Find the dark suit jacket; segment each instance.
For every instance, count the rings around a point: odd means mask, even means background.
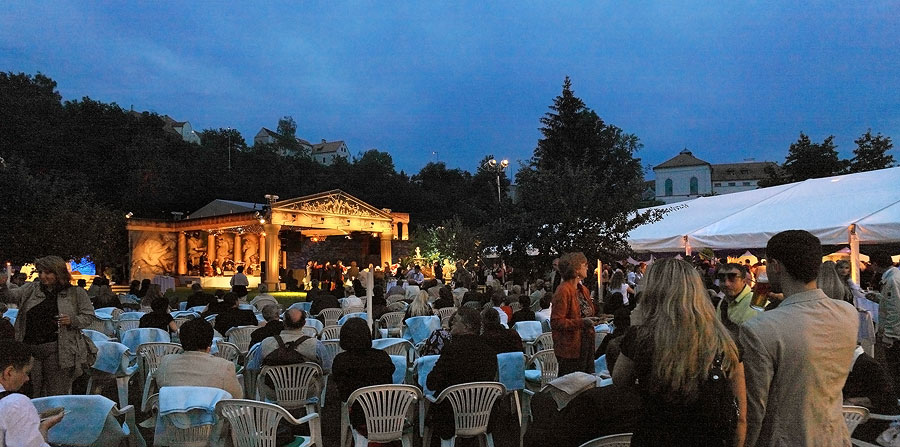
[[[197,306],[207,306],[215,299],[214,296],[201,291],[193,294],[188,297],[187,300],[186,308],[189,308]]]
[[[219,313],[216,319],[215,329],[223,336],[226,334],[227,330],[233,327],[250,325],[254,326],[258,324],[258,321],[253,311],[235,308],[229,308],[231,309],[226,309]]]
[[[321,310],[329,308],[341,308],[340,303],[337,298],[331,295],[323,294],[315,297],[311,305],[310,314],[317,315]]]
[[[637,421],[641,415],[641,401],[639,395],[627,388],[610,385],[602,388],[594,388],[583,392],[576,397],[562,410],[557,410],[557,404],[548,392],[539,392],[532,399],[533,422],[529,426],[524,438],[524,447],[546,446],[548,439],[552,439],[554,444],[561,447],[576,447],[594,438],[612,434],[633,432]],[[584,420],[584,415],[592,415],[590,421]]]
[[[283,321],[279,320],[275,320],[266,323],[266,325],[252,332],[251,336],[250,347],[257,343],[268,337],[280,334],[284,327]]]

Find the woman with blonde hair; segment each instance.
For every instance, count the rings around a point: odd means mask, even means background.
[[[429,295],[427,291],[421,289],[407,309],[404,318],[404,320],[411,317],[424,316],[429,316],[433,315],[433,310],[431,306],[428,302]]]
[[[718,320],[699,275],[689,263],[674,258],[655,261],[645,277],[641,305],[644,317],[641,326],[631,326],[622,338],[620,355],[613,370],[613,381],[618,386],[634,387],[642,397],[644,411],[634,430],[632,446],[678,445],[703,446],[742,446],[746,435],[746,390],[743,367],[737,348],[728,331]]]
[[[94,308],[85,290],[71,284],[72,277],[64,260],[56,255],[37,259],[34,263],[39,276],[39,282],[30,282],[14,289],[8,289],[6,275],[0,275],[0,300],[18,304],[19,312],[15,322],[16,339],[30,346],[34,359],[31,378],[33,386],[33,397],[71,394],[72,383],[94,359],[88,358],[97,351],[82,335],[81,329],[89,326],[94,318]]]
[[[817,278],[817,286],[830,298],[845,301],[853,304],[853,297],[849,286],[840,276],[836,268],[836,264],[832,261],[825,261],[820,266]]]
[[[634,291],[626,282],[624,273],[620,270],[616,270],[609,281],[607,296],[610,296],[615,293],[621,293],[623,298],[623,304],[629,307],[629,294],[634,295]]]

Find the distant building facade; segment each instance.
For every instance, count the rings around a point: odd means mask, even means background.
[[[331,165],[336,157],[349,158],[350,154],[348,149],[344,141],[337,141],[329,142],[322,138],[321,143],[314,144],[302,139],[296,138],[302,150],[309,154],[315,161],[324,165]],[[259,144],[269,144],[276,143],[281,136],[278,133],[264,127],[254,136],[254,145]],[[279,150],[279,154],[283,156],[292,155],[292,151],[283,148]]]
[[[191,124],[187,121],[179,122],[167,115],[163,115],[162,118],[165,124],[163,129],[168,132],[173,133],[181,137],[183,141],[195,144],[200,144],[201,141],[199,136],[192,128]]]
[[[668,204],[692,199],[703,196],[726,194],[754,189],[758,189],[758,182],[767,177],[766,167],[772,166],[777,168],[777,164],[770,162],[761,162],[749,161],[740,163],[718,164],[711,164],[694,156],[691,151],[685,149],[676,156],[653,168],[655,175],[655,199]]]

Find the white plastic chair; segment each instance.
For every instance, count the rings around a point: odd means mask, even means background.
[[[442,321],[456,313],[458,309],[455,307],[443,307],[445,308],[435,309],[434,311],[434,315],[438,316]]]
[[[258,400],[257,391],[257,381],[258,375],[262,366],[261,349],[261,341],[252,346],[245,357],[244,362],[242,376],[243,374],[243,387],[245,392],[245,396],[254,400]]]
[[[845,422],[847,425],[848,431],[851,436],[857,427],[859,425],[866,422],[869,418],[869,411],[867,408],[860,406],[856,406],[844,405],[842,408],[842,412]]]
[[[419,430],[420,436],[424,436],[424,422],[427,409],[430,403],[435,401],[436,397],[435,392],[427,388],[427,378],[437,362],[439,355],[426,355],[416,359],[414,365],[414,373],[416,382],[423,393],[423,399],[419,399]]]
[[[525,389],[525,376],[524,371],[527,358],[523,353],[517,351],[513,352],[501,353],[497,355],[498,367],[498,374],[497,381],[504,385],[507,394],[511,394],[511,410],[515,411],[517,417],[517,421],[520,426],[520,444],[521,446],[526,427],[523,412],[522,399],[520,395]]]
[[[160,393],[149,397],[147,405],[159,425],[155,434],[162,437],[157,444],[172,447],[209,447],[214,428],[217,423],[214,408],[206,408],[207,405],[215,405],[215,400],[205,402],[201,404],[194,399],[185,402],[187,408],[159,415],[161,393],[166,400],[166,394],[173,395],[183,395],[189,397],[206,394],[218,394],[230,398],[230,394],[215,388],[188,386],[168,386],[160,389]],[[209,390],[207,392],[196,393],[200,390]]]
[[[321,360],[324,365],[331,365],[336,355],[344,350],[339,345],[339,340],[333,339],[321,341],[324,352]],[[323,382],[320,399],[320,406],[325,407],[325,399],[327,391],[328,380],[331,375],[329,371],[324,371],[322,382]]]
[[[85,394],[99,394],[103,386],[96,383],[111,377],[115,380],[120,409],[128,406],[128,385],[131,378],[138,370],[138,365],[134,362],[130,350],[123,344],[115,342],[103,342],[96,345],[98,349],[97,358],[92,366]]]
[[[532,354],[544,350],[553,349],[553,341],[551,332],[544,332],[536,338],[534,340],[530,345],[531,345]]]
[[[557,378],[558,372],[558,361],[552,349],[548,349],[537,352],[527,360],[525,374],[527,384],[538,382],[539,388],[529,387],[533,391],[538,391],[544,388],[548,383]],[[533,366],[538,368],[531,368]]]
[[[139,345],[137,349],[138,362],[140,373],[140,377],[144,380],[141,404],[141,410],[146,408],[148,398],[151,392],[151,386],[152,382],[151,377],[153,373],[157,370],[163,357],[170,354],[180,354],[184,352],[183,348],[178,344],[162,342],[152,342]]]
[[[326,309],[322,309],[316,317],[322,317],[324,326],[336,325],[343,312],[340,308],[328,308]]]
[[[405,312],[409,305],[404,301],[397,301],[387,305],[385,308],[385,312]]]
[[[497,399],[506,392],[502,384],[495,382],[475,382],[450,386],[442,391],[435,400],[435,404],[439,404],[445,400],[449,401],[453,409],[455,426],[454,436],[448,440],[442,440],[441,447],[447,447],[454,446],[457,437],[467,438],[474,437],[483,437],[483,443],[490,447],[494,446],[492,435],[487,430],[490,414],[493,406]],[[426,427],[423,439],[423,447],[429,447],[432,432],[431,427]]]
[[[239,347],[233,343],[228,342],[220,340],[216,342],[217,348],[218,348],[214,356],[222,358],[232,362],[237,367],[240,358],[241,352]]]
[[[284,408],[278,405],[243,399],[225,399],[216,404],[216,413],[228,420],[232,428],[231,432],[232,440],[235,446],[244,447],[276,447],[276,433],[279,420],[284,419],[294,425],[309,423],[311,436],[303,442],[300,446],[310,446],[323,447],[321,431],[321,421],[318,413],[310,413],[299,419],[295,418]]]
[[[532,355],[536,351],[532,351],[534,341],[542,335],[542,330],[541,323],[536,321],[519,321],[512,327],[519,335],[525,345],[526,349],[525,353],[528,355]]]
[[[327,326],[321,331],[320,336],[320,340],[338,340],[340,335],[341,325],[334,325],[332,326]]]
[[[406,294],[395,294],[388,297],[387,296],[386,302],[389,306],[390,305],[397,302],[405,301],[406,296],[404,295]]]
[[[288,410],[305,408],[308,414],[318,411],[319,388],[323,374],[321,367],[317,364],[308,362],[298,364],[275,366],[263,366],[257,378],[257,392],[262,399],[270,396],[265,392],[268,387],[265,383],[267,376],[274,385],[274,400],[280,406]]]
[[[350,425],[349,410],[355,403],[359,403],[365,416],[368,435],[365,439],[372,442],[383,443],[394,441],[399,439],[404,447],[412,447],[412,432],[404,433],[404,427],[411,408],[422,397],[422,393],[417,387],[410,385],[377,385],[360,388],[349,395],[347,402],[342,403],[341,414],[341,447],[349,447],[350,435],[356,433]],[[358,441],[355,445],[368,445]]]
[[[228,330],[225,335],[227,341],[236,345],[242,354],[246,353],[249,349],[250,345],[251,333],[260,328],[257,326],[236,326],[238,327],[233,327]]]
[[[262,311],[263,307],[270,304],[277,306],[280,306],[276,299],[267,297],[258,297],[253,299],[253,305],[258,311]]]
[[[578,447],[630,447],[631,441],[632,433],[625,433],[623,434],[619,434],[609,435],[593,439]]]
[[[378,321],[378,327],[385,330],[387,337],[398,337],[401,335],[403,320],[406,312],[399,311],[394,312],[389,312],[382,314]]]
[[[86,335],[90,338],[92,342],[97,343],[103,342],[116,341],[116,339],[108,336],[102,332],[90,329],[82,329],[82,333]]]
[[[135,420],[134,406],[128,405],[117,407],[115,403],[105,397],[96,395],[60,395],[33,399],[31,400],[38,412],[60,407],[64,408],[71,413],[49,430],[48,441],[54,445],[89,446],[103,447],[120,445],[122,441],[127,440],[130,447],[146,447],[145,441],[139,432]]]
[[[139,319],[123,319],[116,322],[117,333],[120,339],[124,333],[129,330],[136,329],[139,327]]]

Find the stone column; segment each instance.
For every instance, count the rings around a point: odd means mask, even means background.
[[[258,245],[259,249],[259,259],[260,263],[267,260],[266,259],[266,237],[264,234],[260,234],[259,237]]]
[[[236,265],[243,262],[242,247],[242,236],[238,233],[234,233],[233,255],[233,259]]]
[[[266,240],[266,259],[272,261],[267,263],[266,275],[264,281],[269,291],[278,290],[279,276],[279,260],[281,257],[279,251],[278,236],[281,226],[276,224],[263,224],[264,231],[267,235]]]
[[[392,241],[393,235],[388,232],[382,232],[380,236],[380,241],[381,263],[382,267],[386,261],[389,265],[392,260]]]
[[[216,259],[216,237],[214,233],[210,232],[208,235],[207,258],[209,263],[212,264]]]
[[[187,274],[187,257],[186,236],[184,232],[177,232],[177,257],[176,274],[183,275]]]

